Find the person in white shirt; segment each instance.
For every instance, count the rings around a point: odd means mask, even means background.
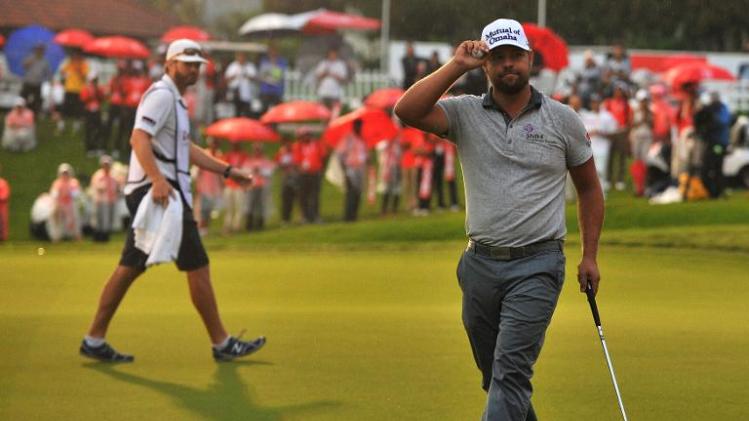
[[[607,167],[611,144],[610,136],[614,134],[618,129],[618,123],[611,113],[601,107],[601,97],[597,94],[591,94],[589,98],[590,110],[580,108],[578,112],[590,137],[592,150],[595,164],[601,185],[606,192],[610,187],[606,181]],[[574,109],[573,102],[578,97],[573,96],[570,100],[570,104]]]
[[[252,113],[252,101],[255,99],[257,90],[255,86],[258,77],[256,68],[254,64],[247,60],[246,54],[242,52],[237,52],[234,60],[227,68],[224,74],[226,80],[235,105],[235,116],[242,116],[249,117]]]
[[[340,102],[344,92],[344,86],[348,78],[348,69],[345,62],[339,58],[339,53],[337,48],[330,48],[325,59],[318,64],[314,72],[317,84],[317,94],[320,101],[332,110],[336,109],[340,107]]]
[[[211,282],[208,258],[201,241],[191,207],[192,199],[189,168],[191,164],[246,185],[253,181],[250,174],[210,155],[191,141],[187,108],[182,97],[188,87],[197,81],[201,64],[207,62],[198,43],[182,38],[171,43],[166,52],[166,73],[162,79],[152,85],[143,96],[137,110],[135,126],[130,139],[132,147],[128,178],[124,191],[131,215],[135,215],[141,201],[149,195],[155,204],[168,207],[170,201],[181,200],[183,207],[181,240],[176,261],[178,269],[186,272],[192,301],[201,317],[213,345],[213,358],[218,361],[227,361],[255,352],[265,344],[264,336],[250,341],[243,341],[227,334],[220,317]],[[109,362],[132,362],[134,357],[116,351],[104,340],[110,321],[132,283],[145,271],[148,255],[136,247],[134,229],[130,227],[119,264],[102,291],[95,317],[80,347],[80,354],[93,359]]]

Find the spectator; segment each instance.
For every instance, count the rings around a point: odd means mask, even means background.
[[[628,143],[628,137],[631,124],[632,112],[629,104],[628,93],[628,86],[623,81],[617,81],[614,85],[614,89],[612,97],[604,101],[603,106],[616,120],[618,124],[618,132],[611,136],[612,143],[607,167],[608,173],[607,180],[615,189],[620,191],[625,189],[625,184],[626,164],[629,151]]]
[[[614,117],[606,110],[601,107],[601,97],[597,94],[592,94],[589,98],[589,111],[581,108],[582,101],[574,98],[570,98],[570,105],[579,113],[591,141],[591,147],[598,176],[604,192],[608,191],[610,187],[606,180],[607,176],[607,170],[611,145],[611,136],[617,132],[618,124]]]
[[[401,162],[403,150],[402,149],[400,135],[390,139],[386,139],[378,143],[376,148],[378,156],[378,190],[382,195],[381,215],[385,215],[390,212],[394,214],[397,213],[401,194],[402,173]]]
[[[80,97],[81,92],[86,83],[89,71],[89,67],[80,50],[73,49],[68,60],[62,67],[60,71],[64,84],[65,95],[62,110],[63,117],[73,120],[73,127],[74,131],[78,131],[81,124],[80,120],[83,116],[83,104]],[[61,120],[62,125],[58,129],[64,128],[64,120]]]
[[[98,83],[98,75],[94,70],[88,74],[88,82],[81,91],[80,98],[83,104],[85,112],[85,147],[89,157],[96,153],[103,154],[105,147],[103,138],[101,116],[101,106],[105,96],[104,90]]]
[[[196,185],[195,210],[201,235],[207,235],[213,212],[219,208],[223,192],[224,185],[222,176],[213,172],[207,171],[202,169],[198,169]],[[207,153],[215,158],[225,161],[227,161],[218,147],[218,143],[214,138],[209,138]]]
[[[694,122],[693,118],[697,107],[698,97],[698,84],[689,82],[681,85],[678,94],[680,98],[678,103],[674,121],[676,128],[676,137],[672,143],[671,162],[671,175],[673,180],[679,180],[679,176],[688,170],[688,163],[690,151],[691,138],[691,134],[694,130]]]
[[[111,157],[107,155],[102,155],[99,160],[100,168],[93,175],[91,179],[91,186],[93,191],[95,208],[96,222],[93,240],[99,242],[108,242],[110,234],[112,231],[116,203],[119,197],[120,190],[120,186],[118,182],[111,173],[111,168],[113,161]]]
[[[39,43],[34,48],[32,53],[24,59],[23,65],[24,69],[22,89],[20,94],[27,102],[31,110],[37,115],[42,107],[42,86],[44,82],[49,81],[52,77],[52,71],[49,63],[45,56],[46,47],[43,43]]]
[[[339,50],[334,47],[327,50],[326,58],[320,62],[314,70],[314,74],[317,85],[317,94],[319,99],[324,105],[330,109],[333,115],[331,118],[335,118],[340,112],[340,102],[344,92],[344,85],[349,77],[347,64],[339,57]]]
[[[4,178],[0,177],[0,241],[7,241],[9,237],[9,203],[11,194],[11,190],[8,182]],[[2,175],[2,167],[0,164],[0,175]]]
[[[74,176],[72,167],[66,163],[62,163],[58,168],[58,177],[53,183],[50,189],[50,194],[54,202],[52,215],[48,225],[50,238],[53,242],[57,242],[63,239],[72,239],[77,241],[81,239],[81,228],[80,217],[76,201],[80,195],[80,185],[78,181]]]
[[[281,102],[283,98],[285,74],[288,64],[285,58],[279,56],[275,44],[271,43],[268,47],[267,56],[261,60],[259,68],[260,90],[260,100],[262,104],[262,108],[261,112],[263,113],[269,108]]]
[[[442,210],[446,209],[446,204],[444,194],[445,171],[446,155],[446,142],[442,139],[436,136],[432,137],[433,143],[433,150],[432,161],[433,165],[432,176],[432,188],[436,196],[438,209]]]
[[[235,56],[235,61],[229,64],[224,74],[226,80],[228,85],[228,93],[234,102],[235,110],[235,116],[241,116],[250,117],[252,114],[251,106],[252,102],[256,95],[254,86],[253,85],[257,79],[257,71],[255,65],[247,59],[245,52],[237,52]]]
[[[631,72],[631,65],[630,60],[623,45],[621,43],[617,43],[612,46],[612,51],[607,57],[606,66],[612,73],[614,78],[623,81],[629,81],[629,77]]]
[[[353,122],[353,130],[342,139],[336,148],[336,155],[340,162],[345,176],[345,190],[344,213],[343,220],[347,222],[353,222],[357,219],[361,199],[361,195],[366,182],[366,171],[368,154],[366,144],[361,137],[362,121],[358,119]]]
[[[634,160],[631,166],[631,174],[636,196],[643,196],[645,188],[646,162],[648,151],[653,141],[653,115],[651,110],[648,92],[644,89],[640,89],[636,94],[636,105],[632,112],[632,127],[629,138],[630,142],[631,154]]]
[[[589,104],[590,96],[599,92],[602,78],[602,70],[596,62],[593,52],[587,49],[584,53],[584,67],[579,75],[577,92],[581,96],[583,103],[583,107],[590,108]]]
[[[265,221],[268,210],[267,202],[268,192],[271,185],[272,175],[275,168],[275,163],[267,158],[264,154],[262,144],[258,143],[253,145],[253,152],[248,161],[248,167],[252,173],[253,177],[253,182],[248,197],[248,208],[246,226],[246,231],[259,231],[264,229]]]
[[[130,67],[130,74],[125,83],[124,96],[121,109],[121,122],[123,129],[122,133],[127,135],[123,142],[119,142],[119,150],[118,154],[123,157],[128,157],[130,154],[130,144],[129,139],[130,131],[128,128],[134,127],[137,108],[143,95],[148,89],[151,84],[151,82],[142,61],[132,61]]]
[[[247,202],[246,197],[246,191],[244,187],[230,178],[227,178],[225,182],[224,195],[224,207],[225,211],[224,220],[224,234],[240,231],[242,218],[246,212],[245,206]],[[242,150],[242,144],[237,142],[232,144],[231,150],[225,155],[224,160],[234,168],[243,169],[247,167],[249,158],[248,154]]]
[[[718,92],[709,92],[705,101],[705,111],[710,114],[711,118],[703,117],[698,123],[697,118],[698,112],[695,116],[695,129],[697,133],[706,143],[704,152],[701,175],[704,183],[712,198],[718,198],[723,194],[724,183],[722,171],[724,156],[729,143],[729,136],[731,117],[730,111],[721,100]],[[703,120],[708,123],[703,124]]]
[[[439,55],[439,51],[434,50],[426,64],[426,73],[427,75],[432,73],[438,69],[442,66]]]
[[[404,147],[401,160],[403,187],[402,185],[403,198],[408,212],[415,211],[417,206],[417,192],[418,188],[417,167],[417,163],[414,144],[415,142],[409,141],[402,143]],[[402,136],[405,130],[416,130],[414,129],[402,129],[400,136]]]
[[[404,76],[402,86],[404,90],[407,89],[417,81],[418,65],[422,60],[416,56],[414,46],[412,41],[408,41],[405,47],[406,51],[404,56],[401,58],[401,62]]]
[[[319,200],[321,189],[322,173],[327,152],[325,147],[319,139],[314,139],[311,131],[307,128],[300,128],[297,132],[298,141],[294,145],[294,150],[295,162],[300,171],[300,188],[299,193],[300,205],[303,217],[304,223],[317,223],[321,222],[319,210],[320,206]]]
[[[454,212],[458,211],[460,208],[458,201],[457,185],[455,168],[456,166],[456,160],[457,152],[454,144],[444,139],[440,139],[441,144],[444,149],[444,172],[443,181],[448,185],[450,204],[450,210]]]
[[[654,85],[650,87],[651,101],[651,109],[653,117],[653,142],[665,143],[670,145],[671,140],[674,116],[674,110],[665,98],[666,90],[663,85]]]
[[[123,114],[123,107],[127,91],[127,81],[129,77],[129,71],[127,62],[123,61],[118,61],[117,66],[117,72],[110,80],[108,89],[109,101],[108,109],[106,115],[102,146],[106,152],[110,146],[110,140],[114,133],[114,139],[111,143],[111,152],[115,157],[119,157],[119,151],[125,149],[123,143],[128,135],[129,128],[125,126],[122,120]],[[114,128],[115,124],[117,127],[117,131],[115,135]]]
[[[277,164],[281,170],[281,218],[282,224],[287,224],[291,222],[291,217],[293,208],[293,204],[297,197],[299,188],[299,169],[296,164],[294,158],[294,153],[290,139],[283,139],[281,145],[278,150],[275,159]]]
[[[5,116],[5,127],[3,132],[2,145],[6,150],[25,152],[36,148],[35,123],[34,111],[26,107],[26,101],[21,97],[17,97],[14,102],[14,106],[10,112]]]
[[[429,214],[431,206],[431,200],[433,192],[434,152],[435,143],[438,138],[435,134],[426,133],[422,141],[415,145],[412,145],[415,156],[416,180],[416,196],[418,199],[418,207],[414,210],[414,214],[418,216],[424,216]]]

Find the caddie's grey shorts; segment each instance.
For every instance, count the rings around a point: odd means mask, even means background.
[[[533,373],[533,366],[539,355],[546,331],[557,303],[564,279],[565,259],[562,248],[562,242],[558,241],[556,246],[552,244],[534,248],[532,253],[494,253],[495,257],[483,250],[470,247],[465,251],[458,265],[457,275],[460,286],[463,292],[462,317],[476,363],[483,376],[482,386],[487,392],[487,404],[482,419],[489,421],[519,421],[536,419],[530,400],[532,391],[530,380]]]

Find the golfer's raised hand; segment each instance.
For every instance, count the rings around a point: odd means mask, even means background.
[[[580,292],[585,293],[587,285],[589,282],[595,295],[597,293],[600,279],[600,275],[596,260],[588,257],[584,257],[578,267],[578,280],[580,287]]]
[[[163,177],[158,179],[154,180],[152,187],[152,198],[155,203],[165,207],[168,206],[169,197],[173,195],[173,189],[171,185]]]
[[[469,40],[461,43],[455,51],[454,59],[456,63],[462,66],[467,70],[471,70],[480,66],[485,62],[489,54],[489,49],[483,41],[477,40]]]
[[[240,186],[247,187],[251,186],[253,182],[253,175],[249,172],[242,169],[232,167],[230,171],[229,178],[239,184]]]

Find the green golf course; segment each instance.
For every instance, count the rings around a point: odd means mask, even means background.
[[[214,233],[206,238],[218,301],[225,324],[235,334],[246,328],[246,337],[268,336],[266,348],[242,361],[218,364],[212,360],[208,338],[191,304],[184,276],[169,264],[151,269],[133,286],[113,322],[107,339],[119,350],[137,356],[133,364],[109,365],[80,358],[77,349],[92,317],[101,288],[116,263],[123,240],[119,234],[107,246],[85,242],[52,245],[28,240],[25,223],[31,198],[47,187],[58,161],[69,159],[79,168],[94,168],[93,160],[74,162],[79,146],[68,148],[62,139],[40,145],[40,156],[0,153],[5,175],[14,187],[12,241],[0,247],[0,420],[139,420],[160,419],[189,420],[479,420],[485,399],[460,318],[460,291],[454,273],[463,246],[463,213],[436,213],[422,219],[403,215],[382,220],[371,205],[357,224],[339,223],[341,196],[326,185],[322,225],[279,227],[274,219],[266,232],[223,237]],[[747,303],[749,298],[749,192],[735,190],[726,200],[657,206],[619,192],[607,199],[607,217],[599,257],[602,281],[598,302],[606,337],[630,420],[749,420]],[[534,376],[534,405],[541,420],[620,420],[616,399],[589,307],[574,278],[580,253],[573,205],[568,207],[567,280]]]

